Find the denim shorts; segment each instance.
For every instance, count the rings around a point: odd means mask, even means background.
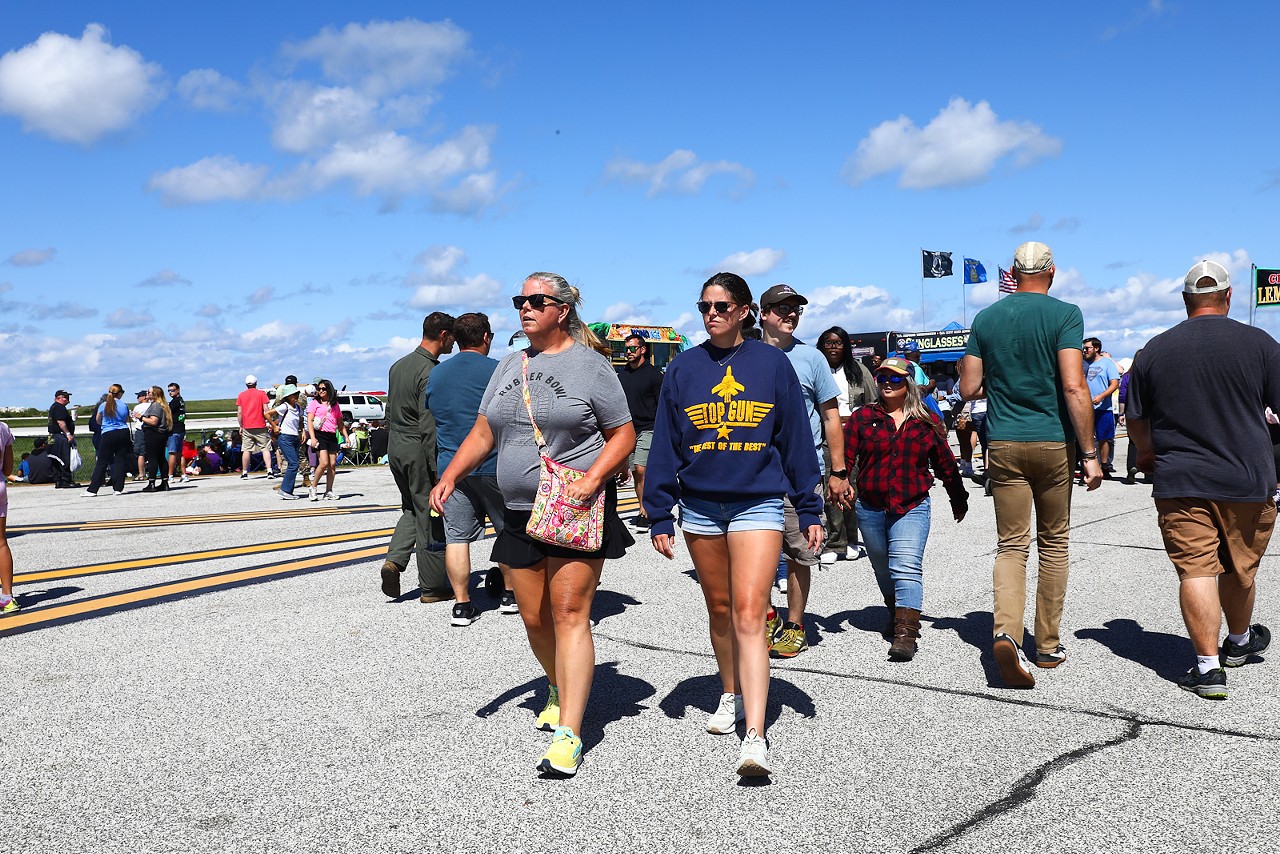
[[[180,454],[182,450],[185,435],[181,433],[170,433],[166,443],[166,451],[170,454]]]
[[[679,509],[680,526],[685,533],[709,536],[721,535],[735,531],[769,530],[784,531],[783,502],[781,497],[764,498],[746,501],[722,503],[684,495],[680,500]]]

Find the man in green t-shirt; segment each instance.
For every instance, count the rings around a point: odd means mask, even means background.
[[[1019,289],[976,315],[966,349],[960,387],[962,399],[987,398],[988,468],[997,526],[998,546],[994,569],[994,656],[1006,686],[1030,688],[1036,683],[1022,649],[1031,509],[1035,508],[1039,569],[1036,594],[1035,665],[1052,669],[1067,659],[1060,637],[1060,623],[1067,587],[1071,484],[1077,435],[1083,451],[1085,478],[1089,490],[1099,487],[1102,477],[1093,436],[1093,410],[1079,349],[1083,334],[1083,317],[1078,307],[1047,296],[1055,271],[1051,249],[1040,242],[1026,242],[1016,249],[1012,270]]]

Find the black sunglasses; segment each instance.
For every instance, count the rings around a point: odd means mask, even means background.
[[[704,315],[709,314],[713,308],[717,314],[725,314],[738,305],[725,301],[716,301],[712,302],[706,301],[699,301],[694,304],[700,313]]]
[[[906,382],[906,377],[898,375],[889,376],[889,375],[880,374],[875,377],[876,383],[882,385],[900,386]]]
[[[625,347],[625,352],[639,352],[642,348],[638,346],[629,346]]]
[[[516,310],[521,310],[527,302],[533,310],[541,310],[546,307],[548,301],[560,305],[568,304],[565,301],[551,295],[538,293],[526,296],[522,295],[513,296],[512,301],[513,305]]]
[[[768,310],[780,317],[784,317],[794,313],[798,317],[804,313],[804,306],[800,305],[793,305],[785,303],[780,303],[770,306]]]

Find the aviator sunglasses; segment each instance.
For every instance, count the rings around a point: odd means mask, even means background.
[[[523,295],[512,296],[512,301],[513,305],[516,310],[521,310],[527,302],[530,307],[535,310],[543,310],[549,301],[562,306],[568,303],[554,296],[540,293],[527,296]]]
[[[906,381],[905,376],[895,375],[878,374],[875,378],[876,383],[880,385],[890,385],[896,387],[903,385]]]
[[[694,305],[700,313],[704,315],[709,314],[713,308],[717,314],[724,314],[737,306],[733,303],[725,301],[698,301]]]

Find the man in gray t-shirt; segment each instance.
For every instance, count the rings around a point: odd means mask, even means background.
[[[632,421],[621,383],[607,360],[600,354],[578,343],[559,353],[530,353],[528,372],[532,413],[547,445],[547,456],[566,466],[585,471],[594,463],[605,443],[601,432]],[[501,360],[485,391],[478,413],[487,419],[498,453],[497,481],[507,507],[516,510],[532,510],[540,469],[540,455],[523,397],[523,353],[514,353]]]
[[[1268,333],[1229,319],[1231,289],[1227,270],[1214,262],[1202,261],[1191,268],[1184,280],[1183,296],[1189,318],[1149,341],[1131,369],[1126,416],[1131,441],[1138,447],[1138,468],[1157,474],[1153,494],[1164,544],[1179,576],[1181,611],[1197,657],[1197,664],[1179,680],[1179,687],[1209,699],[1227,698],[1225,666],[1237,666],[1267,649],[1271,632],[1260,624],[1250,624],[1256,592],[1255,576],[1276,520],[1276,507],[1270,496],[1275,482],[1274,460],[1264,409],[1280,410],[1280,346]],[[1228,624],[1228,638],[1218,647],[1223,612]]]

